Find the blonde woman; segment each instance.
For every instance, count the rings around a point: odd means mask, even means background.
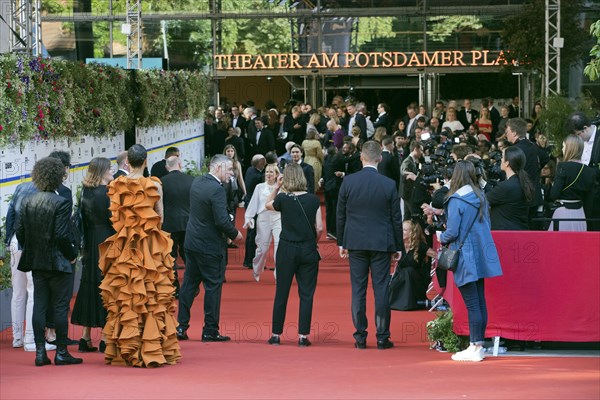
[[[245,213],[245,219],[244,228],[254,228],[256,217],[256,251],[255,256],[252,262],[253,268],[253,277],[258,282],[267,262],[268,253],[272,240],[274,244],[274,256],[275,262],[279,240],[279,236],[281,232],[281,215],[278,211],[267,210],[265,207],[267,199],[275,189],[276,182],[280,172],[276,164],[268,164],[265,169],[265,182],[257,185]]]
[[[559,231],[587,231],[587,225],[585,219],[586,215],[590,216],[593,205],[594,185],[596,174],[595,170],[581,162],[584,147],[584,143],[581,137],[571,134],[564,139],[562,150],[563,156],[556,169],[555,178],[551,190],[550,199],[558,202],[562,205],[554,211],[552,218],[557,219],[583,219],[579,221],[559,221]],[[553,222],[548,229],[553,230]]]
[[[285,169],[283,176],[278,177],[275,189],[269,196],[266,205],[267,210],[277,211],[281,213],[282,228],[276,262],[278,274],[273,308],[272,335],[268,343],[272,345],[279,345],[283,330],[289,294],[294,277],[296,278],[300,300],[298,330],[299,337],[298,344],[301,348],[312,345],[308,338],[311,328],[313,299],[317,283],[318,267],[320,258],[317,244],[323,229],[320,207],[320,202],[317,196],[307,192],[307,182],[301,166],[297,164],[289,164]]]
[[[313,167],[314,173],[314,181],[318,183],[322,175],[322,170],[323,166],[324,156],[320,141],[318,139],[318,133],[316,129],[308,128],[306,139],[302,142],[302,146],[304,149],[305,154],[304,158],[304,162],[308,164]],[[315,192],[317,187],[315,185]]]
[[[493,126],[492,122],[490,118],[490,112],[488,108],[483,105],[480,110],[480,114],[479,118],[475,121],[475,125],[477,125],[479,129],[480,134],[484,134],[488,141],[491,141],[491,137]]]

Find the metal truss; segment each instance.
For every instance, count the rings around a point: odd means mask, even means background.
[[[142,69],[142,6],[141,4],[142,0],[126,0],[126,29],[128,30],[127,35],[127,69]]]
[[[23,52],[28,53],[34,56],[41,56],[42,52],[41,27],[41,0],[10,0],[10,19],[9,23],[11,29],[9,43],[9,50],[12,52]]]
[[[545,71],[544,76],[545,96],[547,99],[549,95],[556,95],[560,93],[560,53],[563,46],[563,38],[560,37],[560,21],[561,17],[560,8],[560,0],[545,0]]]

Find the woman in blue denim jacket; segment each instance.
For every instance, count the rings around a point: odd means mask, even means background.
[[[474,165],[468,161],[459,161],[455,167],[451,181],[450,190],[445,204],[447,219],[447,230],[442,233],[440,239],[442,244],[449,244],[449,248],[456,249],[464,242],[460,253],[458,266],[454,274],[454,280],[464,300],[468,313],[470,340],[469,348],[453,355],[452,359],[458,361],[480,361],[484,359],[483,342],[488,318],[484,290],[484,279],[503,275],[496,248],[491,234],[488,207],[485,196],[478,185]]]

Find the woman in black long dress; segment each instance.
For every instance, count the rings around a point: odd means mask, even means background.
[[[296,163],[287,165],[283,174],[279,176],[275,188],[267,199],[265,209],[281,212],[281,223],[282,227],[276,258],[277,282],[273,310],[272,335],[268,342],[272,345],[279,345],[284,324],[289,294],[293,279],[296,277],[300,301],[298,331],[299,335],[298,345],[304,347],[312,345],[308,338],[311,327],[313,300],[317,282],[318,268],[320,257],[318,251],[317,244],[323,230],[319,198],[312,193],[307,193],[307,183],[302,168]],[[281,187],[285,193],[278,193]]]
[[[397,267],[396,274],[398,274],[401,287],[398,291],[400,297],[394,309],[404,311],[416,310],[426,308],[426,302],[427,298],[426,293],[431,280],[431,258],[436,256],[435,251],[428,246],[420,225],[408,220],[403,222],[403,236],[406,253],[399,262]]]
[[[106,186],[113,178],[110,168],[111,162],[106,158],[98,157],[91,160],[86,176],[83,181],[80,203],[84,234],[84,247],[82,253],[82,262],[83,266],[80,286],[73,309],[71,320],[72,324],[84,326],[83,333],[79,343],[79,352],[93,352],[98,349],[92,346],[91,335],[91,328],[105,326],[107,313],[103,306],[99,286],[102,280],[101,272],[98,266],[99,253],[98,245],[114,233],[110,219],[109,208],[110,204]],[[103,351],[104,344],[101,340],[99,349]]]

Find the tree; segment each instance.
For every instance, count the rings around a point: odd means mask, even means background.
[[[590,32],[591,36],[596,38],[597,42],[590,51],[591,60],[585,68],[583,73],[591,80],[589,81],[594,81],[600,78],[600,19],[590,26]]]
[[[543,72],[545,65],[545,0],[530,0],[523,7],[520,12],[505,19],[505,28],[501,34],[501,38],[505,48],[505,57],[508,62],[507,67],[511,69],[513,60],[519,65]],[[564,39],[564,46],[561,50],[561,64],[569,65],[581,59],[584,53],[586,42],[588,38],[586,32],[582,29],[579,18],[582,7],[582,0],[561,1],[561,35]]]

